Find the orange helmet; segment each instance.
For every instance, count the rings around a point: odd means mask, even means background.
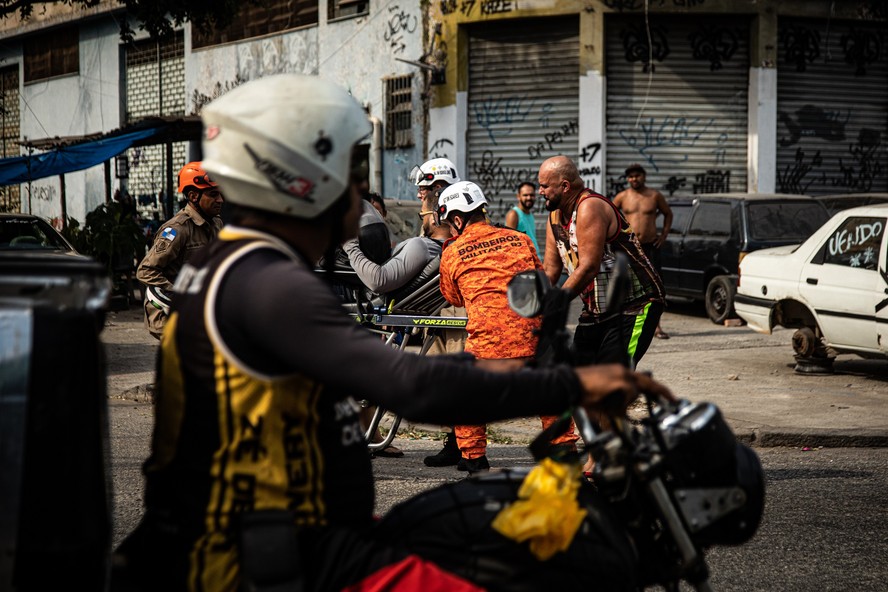
[[[211,179],[208,173],[204,170],[200,161],[195,161],[187,164],[181,169],[178,175],[178,192],[183,193],[183,195],[188,187],[194,187],[199,190],[217,186],[217,183]]]

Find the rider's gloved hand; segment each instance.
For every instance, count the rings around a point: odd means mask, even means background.
[[[585,366],[575,368],[583,390],[579,402],[589,414],[602,413],[613,415],[624,416],[629,406],[642,392],[667,401],[676,401],[668,387],[656,381],[647,374],[630,370],[619,364],[606,364],[604,365]]]

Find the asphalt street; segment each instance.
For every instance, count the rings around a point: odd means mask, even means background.
[[[756,334],[745,327],[725,327],[712,324],[696,306],[674,303],[661,323],[672,338],[654,341],[641,366],[690,401],[715,401],[738,436],[755,447],[765,468],[767,485],[766,508],[761,527],[751,542],[737,547],[718,547],[708,554],[714,589],[725,591],[887,590],[888,572],[883,558],[888,551],[888,508],[882,499],[888,483],[888,449],[885,445],[888,362],[839,357],[834,376],[815,376],[794,374],[789,330],[770,336]],[[142,326],[140,309],[111,313],[102,336],[107,352],[114,497],[114,545],[136,526],[142,511],[143,490],[140,469],[148,453],[153,411],[149,394],[157,343]],[[439,426],[403,424],[395,443],[405,451],[405,457],[373,459],[377,515],[383,515],[394,505],[435,486],[465,477],[451,467],[436,469],[425,467],[421,458],[440,449]],[[489,454],[493,468],[531,466],[531,457],[525,445],[539,431],[539,420],[532,418],[492,424]]]

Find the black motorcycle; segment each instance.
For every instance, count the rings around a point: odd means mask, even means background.
[[[705,552],[714,545],[738,545],[749,540],[757,530],[764,508],[764,476],[758,457],[751,449],[738,442],[715,404],[653,400],[646,395],[646,414],[635,423],[619,416],[608,416],[609,430],[599,428],[580,410],[573,412],[586,448],[596,461],[591,481],[581,477],[576,500],[586,515],[568,547],[541,561],[526,542],[517,543],[491,527],[499,512],[520,500],[518,492],[531,469],[516,469],[476,476],[428,491],[393,508],[380,522],[378,534],[488,589],[507,591],[567,589],[586,590],[639,590],[653,585],[676,591],[682,579],[700,591],[711,590]],[[532,270],[515,276],[509,286],[509,305],[521,316],[543,315],[536,364],[570,363],[572,355],[566,322],[570,298],[562,290],[550,287],[545,275]],[[569,416],[539,436],[530,447],[537,461],[553,454],[547,445],[556,430],[565,430]],[[617,302],[628,281],[625,260],[618,259],[608,303]],[[561,454],[560,462],[580,462]]]

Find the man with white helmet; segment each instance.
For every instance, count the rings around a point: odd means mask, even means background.
[[[421,200],[425,199],[460,180],[456,167],[453,162],[446,158],[434,158],[414,167],[409,174],[409,178],[417,187],[417,197]]]
[[[513,359],[525,362],[533,358],[538,340],[537,333],[542,319],[521,317],[509,308],[507,297],[507,285],[515,274],[532,269],[542,269],[542,264],[528,235],[514,229],[495,226],[489,223],[486,212],[487,199],[476,183],[461,181],[441,191],[438,202],[438,217],[449,222],[457,237],[444,249],[440,269],[440,285],[443,296],[455,306],[465,306],[468,318],[465,350],[480,359]],[[486,455],[487,437],[486,425],[456,425],[454,430],[461,455],[457,468],[472,473],[490,469]],[[566,447],[575,451],[578,437],[571,422],[569,430],[552,441],[553,445]],[[544,428],[549,427],[558,418],[544,415],[541,419]]]
[[[201,162],[190,162],[183,166],[178,175],[178,190],[186,200],[186,206],[157,230],[152,245],[138,267],[136,276],[146,287],[144,305],[146,327],[155,338],[160,339],[168,315],[171,298],[171,289],[182,266],[201,248],[214,238],[222,226],[221,211],[224,198],[216,183],[203,168]]]
[[[347,240],[342,247],[351,267],[364,286],[377,294],[389,297],[409,289],[415,282],[433,278],[437,273],[437,265],[443,244],[450,236],[449,226],[434,223],[432,215],[436,206],[436,199],[432,196],[423,202],[419,214],[421,221],[421,236],[409,238],[395,245],[384,259],[373,257],[369,245],[374,241],[366,239],[368,229],[378,226],[387,231],[387,227],[375,207],[365,200],[359,238]],[[374,457],[403,457],[403,451],[393,445],[372,452]],[[366,428],[376,411],[376,407],[368,406],[361,409],[362,425]],[[378,428],[370,439],[374,443],[382,442],[383,438]],[[367,218],[378,220],[375,224],[365,224]],[[450,464],[455,464],[458,459],[458,450],[455,458]],[[437,459],[440,454],[430,458]]]
[[[611,392],[620,392],[623,410],[639,389],[669,396],[664,386],[616,365],[573,369],[565,366],[521,372],[489,372],[468,360],[446,356],[422,357],[392,349],[351,320],[313,266],[321,256],[357,233],[361,196],[350,175],[354,147],[371,129],[363,109],[344,89],[317,77],[283,74],[244,83],[203,108],[205,168],[217,178],[232,206],[231,224],[179,274],[171,313],[159,350],[152,452],[144,466],[146,511],[141,523],[116,552],[112,584],[147,590],[359,590],[384,581],[388,590],[414,589],[418,581],[425,590],[475,590],[479,588],[404,550],[375,541],[371,464],[352,395],[368,399],[413,421],[482,422],[537,413],[559,413],[574,404],[598,410]]]
[[[451,236],[451,230],[447,222],[434,215],[437,209],[438,197],[441,191],[460,180],[455,164],[450,159],[438,157],[427,161],[413,168],[409,174],[409,178],[417,187],[417,196],[422,202],[422,209],[419,214],[423,221],[423,226],[428,225],[436,230],[445,240]],[[439,329],[439,336],[428,353],[435,355],[445,353],[458,353],[463,352],[467,333],[465,329]],[[460,454],[454,432],[451,430],[446,433],[441,450],[438,453],[424,457],[424,464],[431,467],[456,466],[460,460]],[[465,307],[448,305],[439,312],[441,317],[457,318],[466,316]]]
[[[343,249],[348,256],[351,265],[363,283],[371,290],[379,294],[386,294],[403,286],[419,274],[427,264],[441,253],[441,245],[450,235],[449,228],[431,223],[430,215],[434,213],[437,203],[436,192],[454,182],[459,180],[455,167],[449,159],[439,158],[428,161],[420,166],[415,166],[409,175],[409,179],[418,186],[417,196],[421,201],[421,210],[419,214],[421,221],[421,236],[410,238],[396,245],[383,260],[378,260],[372,256],[358,239],[350,239],[343,244]],[[380,216],[379,221],[385,225]]]

